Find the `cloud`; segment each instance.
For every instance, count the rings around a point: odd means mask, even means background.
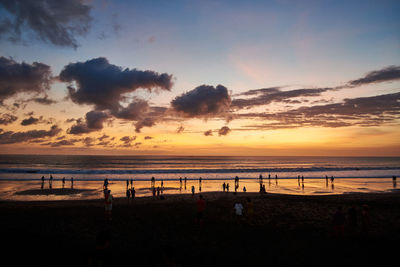
[[[207,118],[215,116],[225,116],[228,114],[231,103],[231,98],[226,87],[219,85],[215,87],[207,85],[201,85],[192,90],[181,95],[176,97],[171,103],[172,108],[179,114],[185,117],[190,118],[200,117],[203,118]]]
[[[396,66],[392,65],[379,70],[372,71],[366,74],[364,77],[354,80],[348,82],[347,85],[353,87],[362,85],[367,84],[382,82],[398,80],[400,80],[400,66]]]
[[[11,114],[2,114],[0,118],[0,125],[7,125],[12,123],[18,119],[19,118]]]
[[[42,138],[51,137],[55,136],[61,132],[62,131],[58,126],[54,125],[47,131],[45,130],[33,130],[24,132],[4,131],[0,133],[0,144],[11,144],[24,142]]]
[[[205,131],[204,134],[206,136],[212,136],[213,135],[212,130],[207,130],[209,131]]]
[[[45,64],[36,62],[29,64],[24,62],[20,63],[15,62],[14,60],[3,57],[0,56],[0,104],[6,99],[19,93],[43,93],[50,89],[51,79],[51,71],[49,66]]]
[[[90,13],[91,7],[81,0],[37,0],[33,1],[15,0],[10,1],[0,1],[0,7],[8,12],[1,12],[4,16],[0,22],[0,38],[6,38],[10,41],[15,42],[21,42],[23,37],[29,34],[34,36],[40,40],[57,46],[77,48],[78,44],[74,36],[83,36],[89,31],[91,19]]]
[[[154,137],[149,136],[145,136],[144,139],[145,140],[150,140],[154,138]]]
[[[36,97],[31,99],[31,101],[33,101],[37,103],[45,105],[49,105],[57,103],[57,101],[49,98],[48,97],[46,94],[44,97]]]
[[[81,119],[77,120],[77,123],[71,126],[71,127],[68,131],[69,134],[73,134],[77,135],[91,132],[96,131],[103,129],[103,123],[110,117],[107,113],[100,111],[91,111],[87,113],[86,112],[85,121]]]
[[[155,118],[147,117],[142,120],[138,121],[135,125],[135,132],[140,133],[142,128],[145,127],[151,127],[155,125],[156,124],[156,120]]]
[[[232,100],[232,108],[237,109],[250,108],[254,106],[265,105],[269,104],[274,102],[293,103],[294,100],[290,100],[291,98],[302,97],[306,97],[319,96],[326,91],[335,90],[335,88],[318,88],[302,89],[298,89],[283,91],[278,87],[271,88],[261,89],[256,89],[250,90],[241,94],[246,96],[251,95],[258,95],[250,98],[241,98]]]
[[[131,137],[129,136],[125,136],[121,138],[120,137],[120,141],[124,142],[123,143],[123,144],[119,146],[123,147],[130,147],[132,146],[132,142],[136,140],[137,137],[135,136]]]
[[[149,108],[149,105],[147,101],[139,99],[136,99],[136,100],[132,102],[126,107],[122,107],[118,110],[113,111],[112,115],[113,115],[117,118],[129,120],[139,120],[146,112]]]
[[[178,126],[177,133],[182,133],[184,131],[184,127],[181,125],[179,128]]]
[[[266,130],[281,129],[304,127],[327,127],[334,128],[338,127],[359,126],[365,127],[378,126],[393,123],[398,123],[398,119],[400,114],[400,93],[387,94],[375,96],[346,99],[340,103],[336,103],[304,107],[282,112],[272,113],[254,113],[240,114],[239,117],[243,119],[258,119],[264,121],[268,121],[261,124],[256,124],[244,126],[245,129],[251,130],[262,129]]]
[[[32,116],[31,116],[27,119],[22,120],[21,125],[26,126],[34,124],[37,124],[40,120],[40,118],[35,118]]]
[[[153,71],[142,71],[135,69],[123,68],[109,63],[106,58],[101,57],[83,62],[71,63],[64,67],[59,76],[60,81],[71,83],[75,82],[77,87],[69,86],[68,91],[69,98],[75,103],[82,104],[94,105],[96,110],[111,110],[113,114],[118,114],[124,110],[120,103],[121,101],[126,100],[126,94],[134,92],[140,88],[151,90],[155,89],[170,90],[172,86],[172,76],[166,73],[160,74]]]
[[[218,130],[218,135],[220,136],[224,136],[230,133],[231,131],[231,129],[227,126],[223,126],[222,128]]]

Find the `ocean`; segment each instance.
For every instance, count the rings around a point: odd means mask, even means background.
[[[138,196],[152,196],[150,180],[153,176],[156,180],[155,186],[163,188],[163,194],[180,194],[190,193],[193,187],[196,193],[222,191],[222,183],[230,184],[233,191],[233,179],[238,175],[241,186],[237,188],[238,192],[258,192],[260,188],[260,175],[268,193],[299,194],[312,195],[358,193],[385,192],[397,190],[397,182],[391,178],[400,176],[400,157],[247,157],[198,156],[105,156],[57,155],[0,155],[0,200],[53,200],[94,199],[101,198],[103,193],[103,180],[107,178],[110,182],[109,187],[115,197],[125,197],[127,187],[125,182],[132,179]],[[334,176],[334,183],[324,178]],[[304,177],[304,181],[299,181],[298,176]],[[49,179],[50,175],[55,179],[50,183]],[[64,188],[75,189],[72,193]],[[180,178],[188,180],[181,184]],[[43,175],[46,182],[40,182]],[[67,182],[61,182],[64,177]],[[202,182],[198,181],[201,176]]]
[[[237,176],[243,179],[258,178],[260,174],[265,176],[269,174],[284,179],[295,178],[299,175],[310,178],[322,178],[326,176],[340,178],[389,178],[400,173],[400,157],[268,157],[253,157],[249,156],[237,157],[207,156],[119,156],[44,155],[0,155],[0,179],[17,180],[32,180],[39,179],[43,176],[53,175],[55,179],[66,176],[79,180],[102,180],[106,178],[113,180],[123,180],[127,179],[148,180],[153,177],[169,180],[176,180],[180,177],[186,177],[191,180],[201,178],[210,180],[227,179]]]

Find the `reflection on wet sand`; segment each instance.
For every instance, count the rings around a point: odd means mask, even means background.
[[[395,178],[348,178],[332,179],[320,178],[322,179],[309,178],[306,183],[303,177],[298,177],[294,179],[287,179],[275,177],[275,182],[273,187],[270,179],[268,179],[268,189],[265,188],[264,180],[262,176],[257,179],[246,179],[240,178],[240,188],[238,178],[235,182],[232,192],[241,193],[245,190],[247,192],[261,192],[272,193],[313,195],[318,194],[337,194],[361,192],[381,192],[393,190],[397,188],[397,182]],[[28,181],[24,180],[16,181],[0,181],[0,200],[55,200],[78,199],[99,199],[103,197],[104,184],[100,181],[93,181],[71,180],[71,188],[66,187],[61,180],[49,180],[48,188],[42,179]],[[236,178],[223,180],[191,179],[189,180],[185,177],[184,179],[170,180],[158,179],[140,180],[130,179],[128,182],[132,188],[134,184],[137,197],[149,196],[153,196],[153,190],[159,188],[161,194],[191,194],[194,187],[194,193],[207,192],[224,191],[229,192],[229,183]],[[113,192],[114,197],[127,197],[126,180],[122,181],[109,178],[106,187]]]

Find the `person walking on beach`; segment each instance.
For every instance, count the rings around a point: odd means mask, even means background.
[[[105,178],[104,181],[103,186],[103,190],[107,190],[108,188],[108,178]]]
[[[157,190],[157,197],[160,197],[160,187],[158,185]]]
[[[180,186],[180,191],[182,188],[182,177],[179,178]]]
[[[130,202],[131,192],[131,191],[128,187],[126,190],[126,196],[128,200],[128,204],[130,204],[131,200]]]
[[[154,188],[155,186],[155,179],[153,176],[151,179],[151,187]]]
[[[163,193],[164,189],[164,183],[162,179],[161,181],[161,193]]]
[[[234,212],[237,219],[241,219],[243,214],[243,209],[244,211],[243,205],[239,202],[238,202],[234,204]]]
[[[223,188],[223,192],[225,192],[226,188],[226,183],[224,182],[222,186]]]
[[[105,197],[105,218],[109,220],[113,219],[112,218],[112,209],[113,197],[110,190],[106,190]]]
[[[127,178],[126,183],[126,187],[128,190],[129,184],[129,180]]]
[[[193,186],[191,187],[192,195],[193,197],[195,193],[195,187]]]
[[[135,197],[135,195],[136,191],[134,187],[132,187],[131,190],[131,198],[134,199]]]
[[[203,222],[203,218],[206,205],[205,201],[202,195],[200,193],[199,198],[196,203],[197,209],[197,215],[196,222],[202,226]]]
[[[237,175],[235,178],[235,187],[239,188],[239,178]]]
[[[45,178],[43,175],[41,178],[41,189],[45,188],[44,187],[44,182]]]

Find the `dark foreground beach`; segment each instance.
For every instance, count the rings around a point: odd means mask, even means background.
[[[168,195],[163,199],[150,197],[136,198],[129,204],[126,198],[115,199],[111,221],[105,220],[103,200],[36,202],[0,202],[1,218],[0,222],[3,262],[11,261],[9,266],[99,266],[100,261],[105,266],[307,266],[385,266],[394,260],[397,266],[400,238],[400,195],[397,190],[391,193],[312,196],[303,196],[249,193],[203,193],[206,203],[202,224],[196,220],[196,201],[199,195]],[[333,230],[333,216],[340,205],[346,217],[344,232]],[[233,208],[236,202],[242,203],[246,213],[241,217],[235,216]],[[357,213],[357,225],[352,227],[348,211],[353,206]],[[254,207],[254,214],[248,217],[247,206],[249,197]],[[367,213],[362,215],[363,206]]]

